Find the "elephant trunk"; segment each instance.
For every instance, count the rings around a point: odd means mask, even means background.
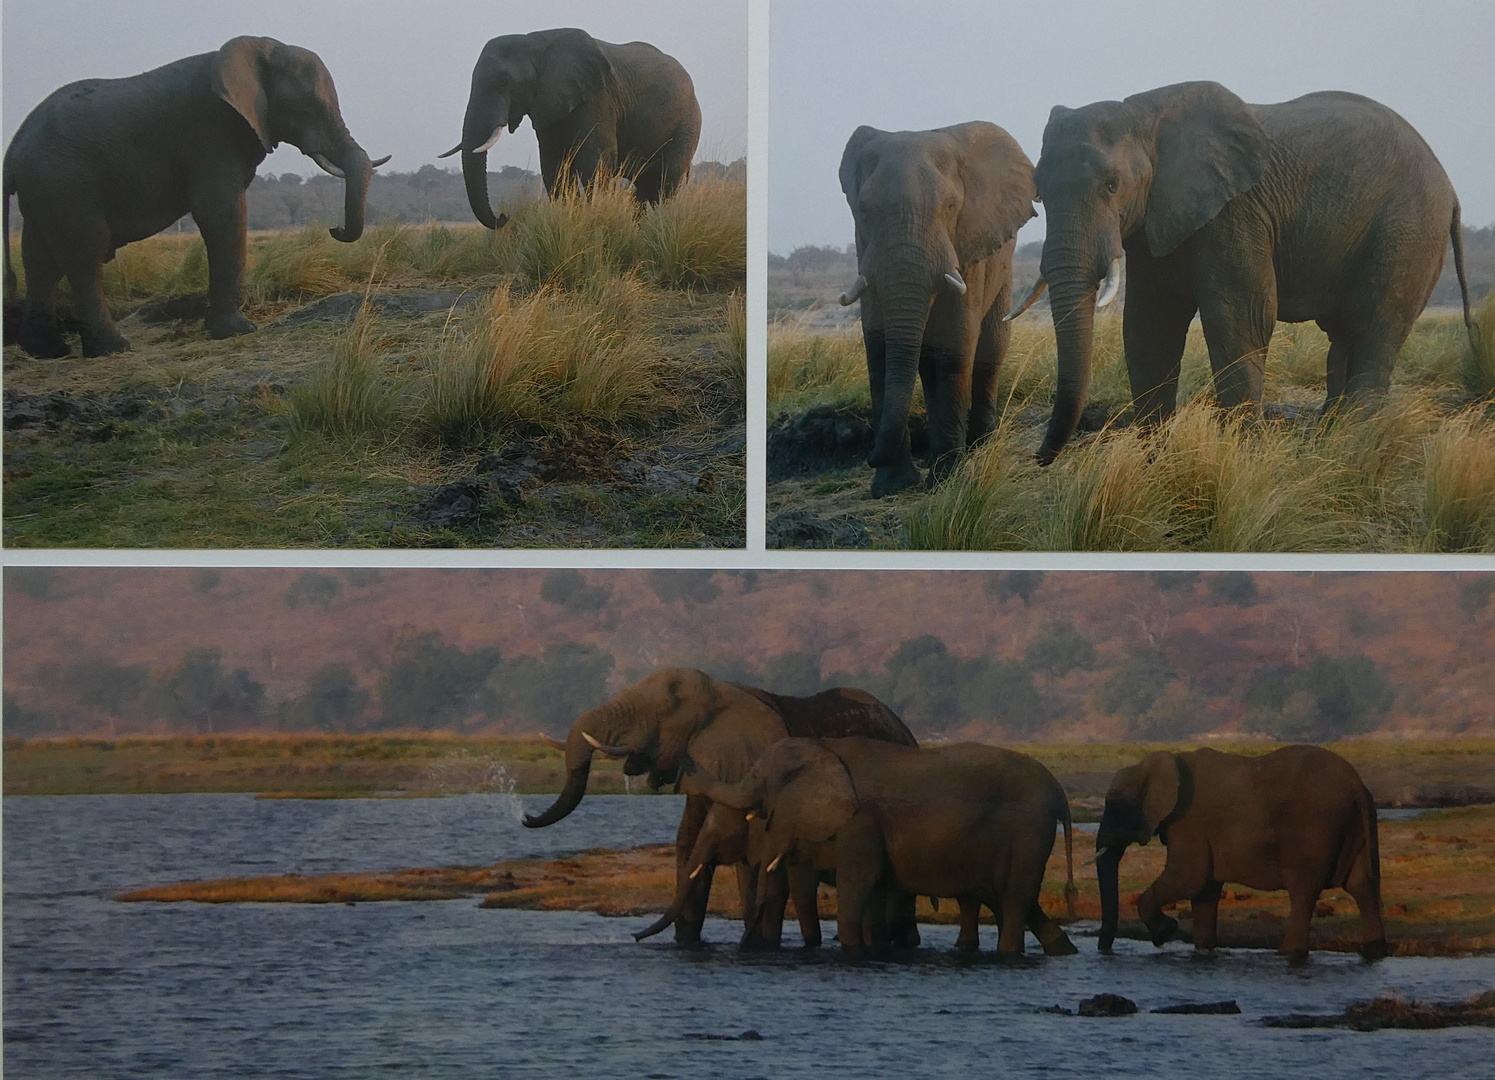
[[[345,206],[343,227],[330,229],[331,235],[340,242],[351,243],[359,239],[363,233],[366,199],[373,169],[370,159],[365,151],[355,142],[350,139],[340,155],[334,160],[342,172],[345,180]]]
[[[875,377],[872,385],[875,441],[867,462],[874,467],[895,465],[901,460],[908,435],[907,423],[912,404],[925,331],[939,274],[921,250],[917,256],[905,256],[889,267],[879,267],[870,279],[876,282],[884,314],[884,361],[880,392]]]
[[[1045,276],[1050,280],[1052,321],[1054,325],[1057,350],[1057,382],[1052,412],[1045,436],[1037,455],[1040,464],[1049,465],[1069,440],[1077,426],[1087,397],[1092,371],[1093,330],[1096,299],[1096,282],[1087,274],[1064,273]]]
[[[506,99],[501,98],[491,102],[471,101],[464,121],[463,136],[460,145],[463,177],[469,204],[477,220],[490,229],[501,228],[508,220],[507,215],[495,215],[490,202],[487,183],[487,153],[500,136],[507,121],[508,104]]]
[[[1112,950],[1119,918],[1119,865],[1125,850],[1124,845],[1102,848],[1096,860],[1097,874],[1102,913],[1098,942],[1098,948],[1100,952],[1109,954]]]
[[[526,827],[537,828],[548,826],[568,816],[579,804],[586,791],[595,746],[587,738],[589,721],[595,720],[596,709],[580,717],[573,725],[565,746],[567,777],[562,791],[550,807],[539,815],[526,815],[522,822]]]

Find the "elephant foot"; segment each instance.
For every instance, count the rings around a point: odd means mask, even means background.
[[[257,325],[238,311],[225,314],[210,314],[204,323],[211,339],[217,340],[251,333],[257,330]]]
[[[53,320],[33,317],[27,317],[23,320],[19,336],[19,345],[25,352],[33,357],[47,359],[67,357],[71,355],[71,349]]]
[[[1310,954],[1307,948],[1292,950],[1284,950],[1290,966],[1296,967],[1305,965],[1309,962]]]
[[[1054,925],[1051,931],[1046,930],[1043,934],[1037,936],[1045,954],[1049,956],[1075,955],[1079,951],[1061,927]]]
[[[82,335],[82,356],[87,357],[95,357],[129,352],[132,348],[128,340],[114,330],[101,331],[85,329]]]
[[[880,466],[876,467],[871,487],[871,493],[873,498],[882,498],[921,484],[923,480],[922,474],[910,461],[894,466]]]
[[[675,932],[674,939],[677,944],[686,945],[692,945],[699,944],[701,939],[701,926],[682,925],[678,920],[675,925]]]
[[[1178,920],[1162,914],[1155,922],[1149,923],[1149,928],[1152,932],[1151,939],[1153,944],[1160,947],[1177,936],[1179,925]]]
[[[1376,940],[1363,943],[1360,950],[1360,954],[1364,960],[1373,962],[1387,957],[1390,952],[1388,942],[1382,938]]]
[[[974,936],[968,937],[963,935],[958,937],[955,945],[956,951],[964,953],[976,953],[979,949],[979,938]]]

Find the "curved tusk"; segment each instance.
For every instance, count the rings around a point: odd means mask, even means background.
[[[1095,305],[1096,309],[1103,308],[1113,301],[1119,291],[1121,279],[1121,259],[1118,255],[1111,263]]]
[[[965,296],[968,290],[968,286],[958,272],[952,271],[944,274],[944,279],[959,295]]]
[[[377,168],[387,163],[392,159],[392,155],[386,155],[383,157],[370,162],[371,168]]]
[[[689,875],[690,880],[695,880],[705,868],[705,864],[701,863]]]
[[[1032,289],[1024,300],[1001,320],[1007,322],[1013,320],[1031,307],[1040,297],[1046,289],[1048,283],[1041,275],[1035,283]]]
[[[499,139],[505,128],[505,124],[501,122],[494,130],[491,136],[481,147],[477,148],[474,152],[480,154],[488,152],[491,148]]]
[[[841,306],[848,306],[857,301],[867,289],[868,282],[865,276],[859,275],[848,291],[842,294],[839,299]]]
[[[744,820],[750,822],[756,819],[757,815],[755,811],[750,811],[746,813]]]
[[[454,155],[462,150],[462,143],[460,142],[447,152],[438,155],[438,159],[443,159]]]
[[[783,853],[777,855],[766,868],[766,872],[771,873],[775,870],[783,858]]]
[[[345,174],[343,170],[337,166],[329,159],[324,155],[320,153],[313,153],[309,155],[316,164],[325,171],[334,176],[340,178],[345,178]]]
[[[554,749],[565,751],[565,743],[555,739],[543,731],[539,733],[540,739],[548,746]]]
[[[583,732],[583,737],[594,749],[614,758],[625,757],[631,752],[628,747],[612,746],[600,742],[587,732]]]

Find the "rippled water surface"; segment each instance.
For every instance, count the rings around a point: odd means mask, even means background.
[[[120,904],[109,897],[121,889],[195,878],[445,865],[673,840],[681,800],[674,797],[589,797],[572,817],[546,830],[522,829],[516,800],[482,795],[426,800],[257,801],[245,796],[7,798],[4,802],[4,1064],[6,1076],[339,1077],[709,1077],[1017,1075],[1258,1078],[1293,1074],[1447,1078],[1484,1075],[1495,1056],[1495,1032],[1480,1028],[1419,1032],[1264,1029],[1255,1021],[1267,1014],[1332,1011],[1390,990],[1427,1000],[1456,999],[1495,985],[1495,958],[1359,960],[1320,952],[1306,968],[1290,969],[1274,954],[1238,951],[1197,958],[1188,947],[1119,942],[1115,957],[1099,957],[1083,925],[1075,934],[1080,956],[1002,964],[953,956],[954,927],[923,927],[926,948],[898,961],[847,963],[833,946],[813,954],[739,955],[734,924],[712,920],[700,951],[630,939],[649,919],[481,909],[472,901],[343,905]],[[1091,1019],[1039,1012],[1102,992],[1123,993],[1144,1010],[1131,1018]],[[1154,1006],[1231,998],[1240,1003],[1240,1016],[1149,1015]]]

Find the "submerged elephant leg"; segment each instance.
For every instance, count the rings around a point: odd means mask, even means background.
[[[1075,955],[1078,951],[1061,925],[1046,914],[1036,900],[1029,909],[1027,920],[1028,928],[1032,930],[1047,956]]]
[[[782,939],[782,928],[788,900],[788,870],[782,866],[769,873],[760,870],[754,875],[745,875],[746,864],[739,864],[739,883],[754,876],[757,880],[753,883],[754,905],[751,921],[745,924],[744,934],[740,944],[744,949],[771,949],[780,947]]]
[[[1288,879],[1287,886],[1290,907],[1287,930],[1279,950],[1297,964],[1308,960],[1313,911],[1321,891],[1318,882],[1305,875],[1299,875],[1294,879]]]
[[[1361,956],[1368,960],[1383,959],[1389,952],[1384,929],[1379,882],[1376,875],[1371,872],[1369,856],[1363,849],[1352,866],[1344,886],[1356,903],[1359,911],[1362,925],[1362,939]]]
[[[888,936],[893,945],[903,948],[918,948],[921,942],[916,915],[916,895],[899,891],[890,892],[888,904]]]
[[[706,915],[711,885],[711,874],[703,873],[693,881],[689,878],[690,856],[710,808],[710,800],[703,796],[690,795],[687,800],[677,833],[676,846],[677,870],[677,888],[689,891],[675,924],[675,939],[678,944],[693,944],[699,942]]]
[[[1158,883],[1156,882],[1139,896],[1137,903],[1138,916],[1148,928],[1152,943],[1156,946],[1161,946],[1176,936],[1178,929],[1177,920],[1165,914],[1162,909],[1163,903],[1170,903],[1182,897],[1169,896],[1167,900],[1160,900],[1157,893]]]
[[[788,869],[790,897],[793,901],[804,947],[815,948],[822,944],[822,936],[818,908],[818,875],[812,866],[797,864]]]
[[[1192,913],[1192,935],[1196,949],[1215,949],[1217,940],[1217,928],[1218,906],[1222,891],[1222,883],[1211,881],[1203,889],[1194,895],[1191,901]]]
[[[194,210],[192,215],[199,227],[207,253],[209,270],[209,312],[204,324],[212,339],[221,339],[253,332],[257,326],[240,312],[243,301],[243,281],[246,258],[246,233],[247,215],[245,194],[241,192],[231,203]]]
[[[965,952],[975,952],[979,950],[979,920],[982,904],[979,900],[968,898],[958,898],[959,914],[959,932],[956,943],[956,949]]]

